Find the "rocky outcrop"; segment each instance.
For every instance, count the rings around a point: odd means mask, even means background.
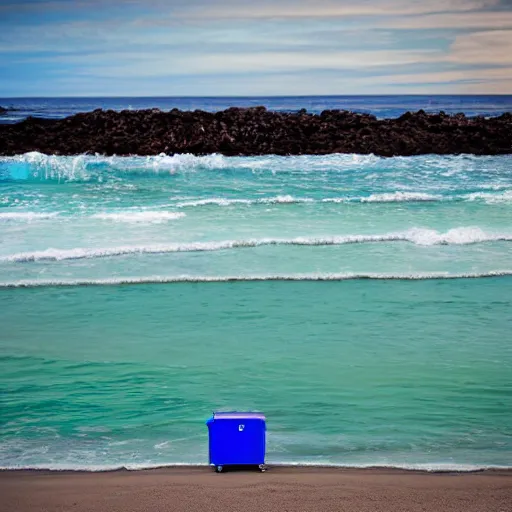
[[[512,112],[491,118],[475,117],[470,119],[464,115],[428,114],[421,110],[415,113],[407,113],[398,118],[379,120],[372,115],[335,110],[327,110],[318,115],[308,113],[304,110],[294,113],[269,112],[265,107],[247,108],[231,108],[216,113],[173,110],[164,112],[157,109],[119,112],[98,110],[77,114],[61,120],[54,120],[30,118],[14,125],[0,125],[0,154],[9,155],[32,151],[54,154],[92,153],[126,155],[133,154],[144,155],[184,153],[202,154],[217,153],[228,155],[362,153],[386,156],[430,154],[455,154],[466,153],[490,155],[512,153]]]
[[[9,109],[3,108],[5,107],[0,106],[0,116],[3,115],[7,114],[8,110]]]

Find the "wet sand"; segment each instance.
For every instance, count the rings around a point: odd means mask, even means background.
[[[354,470],[350,469],[300,467],[293,468],[281,467],[271,468],[266,473],[239,471],[216,474],[208,468],[190,468],[186,467],[136,471],[119,471],[100,473],[29,471],[0,471],[0,512],[52,511],[94,512],[167,511],[201,511],[221,512],[242,511],[246,512],[347,511],[359,512],[374,511],[390,512],[413,511],[510,512],[512,508],[512,471],[487,471],[475,473],[431,473],[377,469]]]

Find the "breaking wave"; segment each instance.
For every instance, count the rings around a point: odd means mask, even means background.
[[[368,197],[364,197],[359,200],[362,202],[366,202],[370,203],[375,202],[379,203],[400,202],[429,202],[442,200],[447,198],[442,196],[423,193],[405,192],[396,191],[398,192],[391,193],[373,194]]]
[[[235,169],[258,172],[264,170],[273,172],[316,171],[336,171],[364,167],[374,167],[387,160],[374,155],[342,154],[286,156],[271,155],[247,157],[229,157],[216,153],[200,156],[189,154],[180,154],[168,155],[164,153],[152,156],[111,156],[84,154],[71,156],[49,155],[35,151],[10,157],[0,157],[0,179],[25,180],[36,179],[82,181],[95,180],[101,171],[124,174],[173,173],[182,171]],[[408,161],[402,157],[397,157],[396,162]],[[448,159],[457,157],[445,157]]]
[[[73,181],[96,181],[104,174],[111,175],[117,172],[124,174],[143,174],[164,172],[173,173],[181,170],[194,169],[221,169],[226,167],[228,160],[220,154],[213,154],[202,156],[196,156],[189,154],[174,155],[170,156],[164,154],[144,157],[139,156],[125,157],[94,155],[83,154],[74,156],[66,156],[48,155],[37,152],[30,152],[20,155],[0,158],[0,179],[23,180],[35,179]]]
[[[475,201],[482,200],[488,204],[503,203],[512,203],[512,190],[506,190],[500,193],[480,192],[472,193],[465,196],[466,200],[471,201]]]
[[[268,463],[268,467],[298,467],[321,468],[368,469],[394,469],[417,472],[438,473],[469,473],[487,471],[511,470],[512,466],[480,464],[434,463],[400,463],[392,464],[372,463],[346,464],[327,462],[323,463],[302,461],[292,462],[286,461]],[[123,470],[128,471],[137,471],[159,469],[186,468],[206,468],[210,465],[206,463],[176,462],[167,464],[146,462],[148,463],[103,464],[63,463],[6,465],[0,466],[0,471],[21,471],[25,470],[46,471],[65,471],[99,473]]]
[[[182,218],[186,215],[181,212],[153,211],[135,211],[133,212],[111,213],[100,213],[92,215],[92,218],[96,219],[119,222],[132,223],[161,223]]]
[[[270,197],[253,199],[243,199],[219,197],[179,202],[175,207],[182,208],[209,206],[219,206],[223,207],[237,205],[257,205],[280,204],[319,203],[348,204],[346,203],[398,203],[433,202],[476,201],[480,200],[488,204],[512,202],[512,191],[508,191],[497,193],[482,192],[456,195],[449,195],[431,194],[419,192],[410,192],[397,191],[393,192],[381,193],[366,196],[352,196],[330,197],[318,199],[307,197],[299,197],[288,195]]]
[[[180,208],[204,206],[214,205],[219,206],[228,206],[242,204],[246,205],[269,204],[321,203],[380,203],[403,202],[430,202],[448,200],[454,199],[449,197],[416,192],[402,192],[399,191],[390,193],[374,194],[369,196],[355,197],[337,197],[317,199],[306,197],[297,197],[290,195],[283,195],[272,197],[253,199],[210,198],[178,203],[176,206]]]
[[[127,277],[121,277],[98,279],[63,279],[19,280],[7,282],[0,282],[0,288],[20,288],[53,287],[133,285],[140,284],[201,283],[252,282],[277,281],[312,281],[316,282],[329,281],[372,280],[401,280],[405,281],[438,280],[471,279],[512,276],[512,270],[496,270],[487,272],[476,273],[423,272],[398,274],[388,273],[336,273],[324,274],[320,273],[300,274],[280,274],[209,276],[195,276],[191,275],[169,276]]]
[[[255,199],[240,199],[218,198],[213,198],[181,202],[175,205],[180,208],[203,206],[213,205],[220,206],[228,206],[240,204],[246,205],[263,204],[283,204],[306,203],[312,203],[316,201],[311,198],[305,198],[295,197],[291,195],[281,195],[279,196]]]
[[[45,213],[39,212],[0,212],[0,222],[5,221],[20,221],[29,222],[37,220],[41,220],[54,218],[58,216],[58,212]]]
[[[489,242],[503,241],[507,242],[512,241],[512,233],[488,233],[477,227],[458,227],[443,233],[434,230],[419,228],[413,228],[403,232],[390,233],[381,235],[350,235],[326,237],[269,238],[238,240],[233,240],[146,245],[140,246],[122,246],[106,248],[97,248],[49,249],[38,251],[23,252],[1,256],[0,261],[7,262],[59,261],[120,256],[134,254],[159,254],[185,252],[205,252],[266,246],[334,246],[348,244],[407,242],[420,246],[447,245],[464,245]]]
[[[9,157],[0,157],[0,179],[17,180],[45,179],[49,180],[80,181],[97,180],[100,175],[105,176],[135,174],[147,175],[153,173],[165,175],[184,171],[207,170],[233,170],[259,172],[285,173],[367,171],[379,173],[383,171],[402,172],[409,170],[413,163],[415,172],[432,174],[432,165],[442,161],[443,175],[451,175],[470,170],[486,168],[494,169],[497,161],[505,165],[511,160],[507,155],[498,157],[467,155],[431,155],[385,158],[373,155],[348,154],[306,155],[287,156],[269,155],[247,157],[225,156],[216,153],[200,156],[185,154],[142,156],[106,156],[98,154],[82,154],[71,156],[49,155],[38,152],[30,152]]]
[[[88,218],[100,220],[127,223],[163,223],[172,220],[183,218],[187,215],[182,212],[156,211],[128,211],[118,212],[103,212],[90,215]],[[78,217],[83,218],[83,215],[63,215],[62,212],[51,212],[47,213],[41,212],[0,212],[0,222],[29,222],[59,218],[59,220],[73,220]]]

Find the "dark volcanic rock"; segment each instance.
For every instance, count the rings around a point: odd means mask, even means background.
[[[7,115],[8,109],[4,108],[5,107],[0,106],[0,115],[5,115],[6,113]]]
[[[15,125],[0,125],[0,154],[9,155],[31,151],[55,154],[95,153],[124,155],[135,154],[143,155],[183,153],[204,154],[216,152],[228,155],[360,153],[387,156],[403,155],[472,153],[484,155],[512,153],[512,113],[488,119],[481,117],[469,118],[462,114],[451,116],[444,113],[428,114],[421,110],[415,113],[407,113],[396,119],[379,120],[373,115],[336,110],[325,110],[319,115],[309,114],[303,109],[295,113],[268,112],[265,107],[247,108],[232,108],[214,113],[197,110],[192,112],[175,109],[165,113],[157,109],[119,112],[98,110],[77,114],[61,120],[29,118]]]

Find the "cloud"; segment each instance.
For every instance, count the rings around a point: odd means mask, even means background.
[[[448,60],[459,64],[494,65],[510,66],[512,68],[512,30],[497,30],[463,34],[457,36],[450,49]],[[509,76],[512,80],[512,69],[510,69]]]
[[[152,0],[76,0],[24,1],[0,5],[0,90],[21,94],[39,85],[40,93],[69,89],[76,94],[91,94],[101,91],[120,94],[328,94],[344,93],[435,92],[504,91],[512,76],[512,2],[508,0],[282,0]]]
[[[97,14],[104,13],[122,20],[131,14],[133,22],[142,26],[171,25],[175,23],[200,22],[214,22],[220,20],[236,20],[240,21],[273,20],[351,19],[369,20],[404,18],[404,22],[426,15],[438,16],[448,14],[493,12],[496,8],[505,12],[510,9],[510,0],[336,0],[261,0],[257,1],[251,0],[151,0],[71,0],[23,1],[0,4],[0,12],[22,15],[25,24],[47,13],[61,13],[63,18],[68,19],[74,15],[78,17],[92,17],[99,21]]]
[[[399,16],[374,21],[374,28],[418,30],[447,29],[459,29],[463,30],[474,29],[493,29],[512,28],[512,12],[508,11],[491,11],[487,12],[464,12],[455,14],[451,13],[416,16]]]
[[[135,79],[153,80],[162,78],[181,77],[202,77],[207,80],[215,76],[229,75],[234,78],[249,75],[254,77],[272,74],[277,75],[286,75],[295,73],[310,74],[327,71],[340,73],[357,72],[369,73],[371,69],[385,69],[391,66],[405,66],[418,63],[437,62],[440,57],[436,51],[402,51],[383,50],[339,52],[335,51],[295,51],[281,52],[271,51],[261,52],[217,53],[209,51],[181,54],[177,52],[148,52],[140,51],[73,55],[45,56],[44,60],[48,61],[53,65],[72,66],[74,76],[95,77],[99,80],[110,79],[126,80]],[[29,58],[28,63],[36,63],[42,59]]]
[[[451,70],[423,73],[396,73],[380,76],[375,78],[376,81],[391,84],[405,85],[412,84],[452,83],[461,82],[471,82],[498,81],[500,82],[512,80],[512,77],[508,69],[499,67],[492,67],[490,68]]]
[[[244,16],[258,17],[277,16],[315,16],[319,15],[336,16],[356,15],[419,14],[437,12],[453,12],[482,9],[509,3],[498,0],[361,0],[281,0],[277,2],[270,0],[260,0],[256,3],[252,0],[150,0],[75,0],[20,0],[0,3],[0,11],[37,12],[52,10],[61,10],[78,11],[84,9],[118,8],[122,9],[137,8],[144,12],[156,10],[163,12],[192,12],[196,15],[237,17]]]
[[[509,94],[512,89],[512,75],[509,69],[499,67],[493,68],[451,70],[436,72],[410,74],[406,73],[399,73],[379,76],[373,79],[374,83],[380,87],[389,89],[396,93],[412,90],[422,93],[431,94],[439,93],[464,94]]]
[[[72,74],[59,77],[52,81],[51,95],[98,95],[123,95],[127,96],[168,95],[186,96],[203,95],[229,95],[233,96],[254,95],[292,95],[373,94],[437,94],[490,93],[503,94],[511,90],[510,86],[512,82],[505,69],[493,68],[482,70],[467,70],[414,73],[403,72],[396,68],[388,68],[387,72],[379,75],[361,76],[356,72],[337,73],[332,71],[327,72],[317,71],[313,73],[305,72],[243,74],[239,75],[228,74],[197,76],[191,78],[186,76],[176,76],[153,78],[148,83],[146,76],[139,77],[135,75],[129,79],[105,78],[101,80],[94,76]],[[27,89],[35,96],[41,90],[44,80],[37,79],[27,84],[17,80],[13,85]],[[4,90],[0,82],[0,91]]]
[[[178,15],[206,18],[302,18],[319,18],[373,16],[416,15],[431,13],[474,11],[499,5],[499,0],[362,0],[356,1],[300,0],[282,0],[277,3],[273,0],[245,1],[225,1],[211,0],[198,5],[196,1],[189,3],[187,7],[178,10]]]

